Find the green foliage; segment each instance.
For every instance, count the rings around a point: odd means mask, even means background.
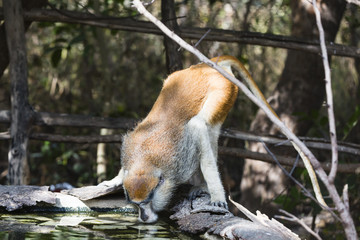
[[[308,113],[300,112],[294,113],[294,116],[297,116],[299,119],[299,121],[305,121],[310,122],[312,127],[309,131],[308,135],[311,136],[323,138],[327,139],[328,137],[328,118],[326,110],[323,108],[319,109],[321,110],[312,110]]]
[[[299,189],[299,188],[295,186],[291,186],[287,193],[288,194],[283,194],[276,197],[274,201],[274,203],[276,203],[282,206],[283,209],[287,211],[292,212],[296,209],[297,206],[301,205],[306,198]]]
[[[345,140],[352,129],[358,124],[358,120],[360,119],[360,105],[357,105],[354,112],[350,117],[344,128],[344,135],[343,140]]]

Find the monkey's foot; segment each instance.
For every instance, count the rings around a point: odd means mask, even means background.
[[[202,188],[194,188],[194,189],[190,191],[189,198],[190,201],[192,201],[199,197],[203,196],[204,195],[209,195],[209,193],[205,190]]]
[[[196,187],[191,191],[189,195],[189,199],[191,203],[192,213],[193,211],[198,212],[211,212],[217,214],[225,214],[229,213],[228,209],[228,205],[227,203],[223,201],[219,201],[211,202],[210,198],[210,194],[203,188],[199,187]]]
[[[223,208],[227,210],[228,210],[228,204],[226,202],[218,201],[216,202],[211,202],[211,206]]]
[[[208,213],[219,214],[231,214],[228,210],[228,209],[223,207],[212,205],[205,205],[198,207],[192,210],[191,213],[210,212]]]

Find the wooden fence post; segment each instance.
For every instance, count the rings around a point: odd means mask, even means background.
[[[165,35],[164,36],[164,43],[166,54],[166,62],[168,73],[170,73],[183,69],[182,61],[181,57],[181,53],[179,50],[180,46],[175,42]],[[174,0],[162,0],[161,3],[161,10],[162,20],[167,27],[172,30],[177,34],[180,32],[179,26],[178,26],[176,17]]]
[[[27,166],[27,150],[29,131],[34,114],[29,104],[28,99],[27,70],[27,64],[25,38],[23,14],[21,0],[3,0],[4,13],[6,36],[10,59],[9,70],[11,85],[11,136],[10,147],[8,157],[9,164],[8,181],[10,185],[16,185],[25,184],[26,182],[25,178]]]

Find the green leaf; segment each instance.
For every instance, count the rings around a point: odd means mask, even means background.
[[[84,38],[85,38],[84,35],[85,34],[81,34],[76,36],[69,42],[69,46],[71,46],[75,44],[83,42]]]
[[[51,62],[52,66],[56,68],[58,65],[61,59],[62,50],[64,49],[57,49],[52,53],[51,58]]]
[[[354,112],[351,116],[346,124],[346,125],[343,130],[344,134],[343,140],[345,140],[350,132],[357,124],[359,120],[360,116],[360,105],[357,105]]]

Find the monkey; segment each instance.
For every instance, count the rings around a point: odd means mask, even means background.
[[[189,195],[190,199],[194,199],[204,191],[210,195],[211,205],[228,209],[217,165],[217,147],[221,126],[237,98],[238,87],[208,65],[202,63],[173,73],[165,80],[159,95],[147,117],[142,121],[131,131],[124,136],[121,152],[121,169],[116,177],[109,181],[105,181],[99,184],[110,186],[123,186],[126,198],[129,202],[135,204],[139,210],[139,222],[150,223],[157,221],[159,212],[167,207],[178,185],[188,182],[194,176],[199,175],[203,181],[192,189]],[[231,56],[221,56],[210,59],[233,76],[232,68],[238,72],[241,80],[245,82],[258,99],[265,103],[270,110],[278,117],[265,98],[248,71],[239,60]],[[318,183],[311,165],[307,168],[312,179],[314,188],[318,192]],[[294,145],[305,162],[309,164],[307,157]],[[317,198],[325,206],[322,196],[317,194]]]
[[[121,169],[117,177],[111,180],[101,183],[107,185],[123,185],[126,198],[129,202],[136,205],[139,210],[139,221],[149,224],[158,220],[158,212],[166,208],[170,201],[176,188],[181,184],[186,183],[197,173],[204,180],[190,192],[190,197],[194,198],[199,194],[206,192],[210,195],[211,205],[220,207],[227,208],[224,188],[221,181],[217,165],[217,150],[220,128],[237,98],[238,87],[227,79],[214,69],[203,63],[199,63],[183,70],[177,71],[169,75],[165,81],[158,97],[148,115],[131,131],[124,135],[121,152]],[[239,60],[231,56],[221,56],[210,59],[233,75],[232,68],[238,71],[244,80],[253,86],[257,87],[250,75]]]

